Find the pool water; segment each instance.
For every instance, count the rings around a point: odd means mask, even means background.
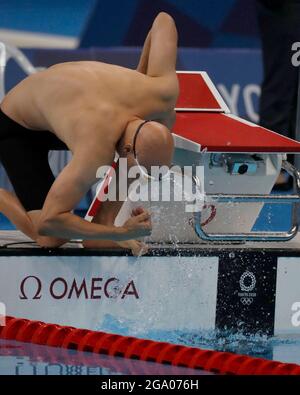
[[[25,343],[8,340],[0,340],[0,375],[83,375],[90,376],[135,374],[140,375],[191,375],[213,374],[202,371],[147,362],[96,354],[56,348]]]
[[[177,344],[204,349],[229,352],[277,361],[288,363],[295,363],[300,365],[300,336],[296,337],[270,337],[259,335],[251,335],[223,333],[218,333],[215,331],[202,331],[202,333],[190,334],[177,331],[161,333],[155,332],[145,334],[145,337],[158,341],[165,341]]]
[[[231,332],[212,330],[201,330],[196,333],[190,333],[186,331],[172,330],[168,331],[158,330],[145,331],[144,326],[136,322],[136,324],[128,326],[111,316],[107,316],[102,329],[106,332],[117,333],[126,336],[131,336],[176,344],[203,349],[229,352],[288,363],[295,363],[300,365],[300,335],[276,336],[271,337],[260,333],[254,334],[245,334],[241,332]],[[131,332],[134,326],[134,333]]]
[[[197,370],[154,363],[96,354],[19,342],[10,340],[0,340],[0,375],[98,375],[123,375],[127,374],[144,375],[199,375],[212,373]],[[145,335],[150,339],[206,349],[230,352],[289,363],[295,363],[300,364],[300,338],[269,338],[257,335],[245,336],[240,334],[230,335],[205,332],[194,335],[175,332],[152,332]]]

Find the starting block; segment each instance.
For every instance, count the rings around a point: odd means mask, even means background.
[[[286,153],[300,153],[299,143],[229,113],[228,109],[222,102],[216,88],[208,78],[206,73],[200,72],[196,73],[178,73],[181,86],[192,80],[206,82],[206,91],[203,87],[203,95],[197,111],[191,111],[187,102],[185,108],[178,108],[177,117],[174,132],[180,136],[202,146],[198,160],[204,167],[204,187],[208,204],[213,205],[215,210],[215,216],[210,222],[202,226],[203,221],[202,216],[206,211],[198,215],[195,221],[195,231],[200,239],[208,241],[277,241],[289,240],[297,234],[298,228],[296,213],[299,202],[299,171],[285,160]],[[285,232],[250,232],[264,203],[289,203],[294,205],[291,230]],[[294,177],[294,193],[290,196],[275,196],[270,193],[282,168]],[[212,101],[213,96],[221,106],[207,109]],[[192,108],[198,100],[195,96]],[[194,86],[190,82],[190,89]]]
[[[133,203],[129,196],[116,219],[115,225],[122,225],[130,215],[135,205],[142,205],[154,213],[154,222],[152,235],[147,241],[154,243],[167,243],[171,242],[182,243],[268,241],[287,241],[293,238],[298,232],[297,212],[300,198],[299,189],[300,184],[299,171],[286,161],[286,153],[300,153],[300,143],[231,114],[227,106],[206,72],[178,72],[180,94],[176,107],[177,116],[173,132],[175,147],[174,164],[183,169],[186,166],[202,166],[203,170],[201,182],[204,190],[205,198],[201,212],[197,212],[192,215],[185,210],[186,202],[147,202]],[[251,232],[264,203],[275,204],[293,204],[291,228],[284,232]],[[289,195],[270,195],[270,193],[282,168],[294,178],[294,192]],[[100,194],[109,185],[104,182]],[[92,207],[99,204],[96,197]],[[192,181],[197,182],[191,173]],[[155,211],[160,214],[155,218]]]

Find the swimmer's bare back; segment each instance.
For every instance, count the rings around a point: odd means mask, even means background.
[[[111,164],[114,158],[116,145],[128,123],[136,119],[148,119],[157,120],[168,125],[172,122],[176,100],[178,95],[178,83],[176,75],[177,34],[173,18],[161,12],[155,20],[146,40],[140,62],[136,70],[99,62],[87,61],[64,63],[56,65],[26,78],[8,93],[1,104],[2,111],[15,121],[27,128],[43,132],[47,130],[53,133],[64,142],[73,154],[71,162],[65,167],[52,186],[43,207],[38,226],[40,235],[58,237],[66,239],[76,238],[89,239],[126,240],[149,234],[151,226],[148,212],[130,220],[127,227],[110,227],[85,221],[70,213],[96,181],[96,171],[101,166]]]

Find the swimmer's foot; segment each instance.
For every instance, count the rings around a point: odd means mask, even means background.
[[[126,249],[130,249],[133,255],[136,256],[141,256],[147,253],[149,249],[147,245],[144,243],[138,240],[128,240],[126,241],[120,241],[116,242],[118,245],[119,246]]]

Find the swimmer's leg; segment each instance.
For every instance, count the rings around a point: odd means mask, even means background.
[[[37,225],[41,211],[42,210],[38,210],[26,212],[26,211],[19,200],[14,194],[3,189],[0,189],[0,212],[6,216],[15,227],[31,239],[37,242],[40,246],[45,247],[53,248],[58,247],[65,243],[66,240],[50,237],[39,236],[37,230]]]
[[[171,73],[175,73],[176,69],[177,49],[178,35],[175,23],[172,17],[165,12],[161,12],[155,19],[151,28],[146,38],[137,68],[137,71],[153,77],[164,76]]]
[[[152,26],[150,36],[149,57],[147,67],[147,75],[155,77],[164,76],[175,73],[176,71],[177,49],[178,36],[175,22],[171,16],[163,12],[161,12],[156,18]]]

